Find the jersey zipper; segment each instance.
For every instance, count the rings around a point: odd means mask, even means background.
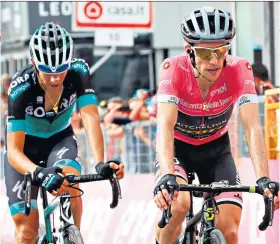
[[[209,89],[208,93],[205,99],[201,91],[201,89],[197,80],[196,80],[203,102],[202,105],[202,111],[203,111],[200,123],[198,138],[200,141],[202,133],[202,129],[204,125],[204,116],[205,118],[204,114],[207,109],[207,103],[206,101],[210,92],[211,89]]]

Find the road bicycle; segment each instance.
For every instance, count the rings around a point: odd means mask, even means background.
[[[49,243],[56,244],[84,244],[83,239],[79,229],[74,225],[72,219],[72,215],[70,207],[70,198],[78,197],[82,196],[84,192],[80,189],[74,186],[75,184],[80,183],[108,180],[111,184],[112,190],[112,201],[110,205],[111,208],[115,208],[118,204],[120,198],[122,198],[120,185],[117,177],[115,172],[112,177],[106,178],[98,174],[77,175],[68,175],[64,178],[70,183],[69,187],[73,188],[78,190],[81,194],[77,196],[70,196],[69,192],[66,193],[55,198],[48,204],[47,194],[46,190],[40,187],[41,191],[42,202],[43,206],[45,229],[43,234],[39,235],[36,241],[36,244],[45,244]],[[32,181],[31,174],[29,172],[24,175],[23,189],[25,193],[25,200],[24,215],[27,216],[30,214],[31,204],[31,185]],[[60,227],[57,234],[55,227],[51,224],[51,216],[58,207],[60,209],[59,213]]]
[[[190,209],[186,217],[186,225],[181,236],[177,239],[176,244],[226,244],[225,238],[220,230],[216,229],[215,222],[215,214],[219,213],[219,208],[214,197],[224,192],[244,192],[262,194],[258,186],[229,185],[228,181],[214,182],[209,185],[192,185],[194,178],[194,173],[188,173],[188,180],[189,184],[180,184],[180,191],[190,191]],[[264,197],[265,209],[265,213],[263,218],[263,222],[259,225],[259,230],[264,231],[268,226],[272,226],[274,214],[274,197],[268,198]],[[158,224],[159,228],[164,228],[168,224],[171,217],[171,205],[169,205],[168,209],[163,211],[162,217]],[[193,208],[193,197],[204,197],[201,210],[194,215]],[[269,188],[274,196],[278,195],[279,183],[270,183]],[[170,191],[171,199],[173,197],[174,192]],[[197,225],[201,222],[200,230],[199,231]]]

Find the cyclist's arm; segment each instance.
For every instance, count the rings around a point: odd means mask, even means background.
[[[80,112],[84,127],[89,141],[90,147],[95,158],[95,162],[104,162],[104,143],[102,130],[100,124],[100,120],[97,106],[93,105],[88,105],[80,109]]]
[[[175,174],[173,155],[174,157],[174,127],[176,123],[177,119],[178,107],[177,109],[178,101],[178,87],[180,87],[178,83],[181,79],[179,80],[176,60],[166,59],[162,64],[160,69],[157,96],[157,129],[156,148],[158,160],[162,174]]]
[[[239,111],[241,120],[244,127],[246,141],[247,141],[252,161],[254,166],[256,177],[260,178],[264,176],[269,177],[268,163],[267,152],[261,124],[260,123],[260,117],[258,109],[258,103],[251,103],[242,106]]]
[[[258,100],[254,83],[254,79],[252,70],[249,64],[246,60],[241,60],[238,65],[238,69],[235,73],[238,83],[238,96],[237,105],[239,109],[240,118],[244,127],[245,133],[245,137],[248,144],[249,149],[252,161],[254,166],[256,177],[260,178],[264,176],[269,176],[268,163],[267,152],[261,125],[260,122],[260,115],[258,109]]]
[[[94,156],[96,163],[100,162],[104,162],[104,144],[102,130],[100,125],[100,121],[97,104],[98,105],[97,98],[90,79],[89,69],[87,64],[84,60],[80,59],[76,61],[80,64],[75,67],[79,67],[75,71],[76,79],[75,83],[74,83],[77,95],[77,106],[79,111],[81,115],[82,121],[87,135],[91,150]]]
[[[7,128],[7,155],[10,165],[22,174],[29,172],[33,172],[37,166],[24,154],[25,137],[26,123],[25,119],[26,113],[26,107],[30,100],[31,94],[29,89],[31,86],[31,81],[27,81],[23,83],[19,83],[15,86],[9,88],[8,95],[8,105]],[[17,73],[13,78],[11,84],[16,82],[19,77],[24,75],[21,73]]]
[[[33,163],[29,159],[24,153],[23,151],[25,140],[25,132],[23,131],[15,131],[17,132],[12,132],[7,134],[7,154],[8,160],[11,166],[16,169],[16,170],[22,174],[26,174],[24,173],[29,172],[33,173],[37,166]]]
[[[176,123],[177,119],[177,104],[162,103],[158,103],[157,124],[157,130],[156,147],[158,160],[160,164],[160,168],[163,175],[168,174],[175,174],[173,155],[174,157],[174,127]]]

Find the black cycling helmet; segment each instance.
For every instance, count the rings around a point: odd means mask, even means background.
[[[65,29],[58,25],[52,22],[48,22],[36,30],[31,39],[29,44],[29,48],[31,56],[36,66],[41,65],[45,65],[50,67],[55,68],[63,64],[69,64],[71,61],[73,53],[73,41],[69,33]]]
[[[202,42],[215,42],[226,41],[230,42],[235,35],[235,29],[234,22],[231,16],[227,13],[221,10],[210,7],[203,7],[193,11],[184,18],[181,25],[181,30],[184,40],[191,44]]]

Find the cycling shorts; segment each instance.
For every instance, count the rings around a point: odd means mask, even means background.
[[[208,143],[197,146],[185,143],[179,140],[175,139],[174,144],[175,154],[174,160],[175,166],[175,170],[177,177],[181,177],[188,182],[187,172],[195,172],[199,180],[200,184],[208,184],[225,180],[229,181],[229,185],[239,185],[241,184],[231,151],[229,135],[226,133],[221,137]],[[233,204],[242,208],[243,201],[241,192],[236,192],[232,193],[223,193],[215,197],[218,204]],[[156,168],[155,166],[156,173],[155,175],[157,183],[160,180],[161,176],[159,164],[156,158]]]
[[[49,138],[45,139],[26,135],[24,149],[24,153],[32,162],[41,167],[51,167],[55,165],[62,167],[65,166],[72,167],[72,168],[81,172],[81,167],[78,156],[78,152],[76,139],[70,126],[63,131]],[[8,195],[10,209],[12,216],[24,211],[24,196],[22,188],[22,184],[24,179],[24,175],[15,170],[9,163],[7,158],[7,154],[5,151],[4,158],[4,168],[6,189],[7,197]],[[37,204],[38,186],[32,186],[31,203],[31,209],[37,209]]]

